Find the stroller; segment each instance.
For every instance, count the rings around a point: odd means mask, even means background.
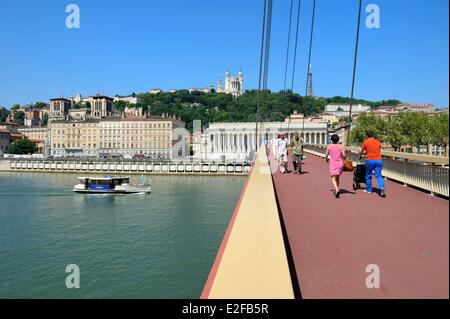
[[[355,191],[359,188],[361,183],[365,183],[365,179],[366,171],[365,162],[359,160],[354,170],[353,171],[353,190],[355,190]]]

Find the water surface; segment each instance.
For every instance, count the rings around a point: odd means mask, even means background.
[[[149,195],[89,195],[72,193],[71,189],[76,182],[76,175],[68,174],[0,173],[0,298],[198,298],[209,272],[244,183],[245,177],[189,176],[151,176],[153,193]],[[81,272],[81,287],[77,289],[66,289],[65,282],[67,274],[65,270],[68,264],[78,264]],[[138,177],[133,177],[132,181],[138,182]]]

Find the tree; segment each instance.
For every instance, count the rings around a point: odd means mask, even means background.
[[[399,115],[400,124],[402,128],[402,132],[405,137],[406,141],[411,147],[416,146],[420,152],[420,145],[427,145],[429,141],[428,117],[426,114],[415,112],[406,112]]]
[[[26,139],[22,139],[14,142],[10,147],[9,152],[12,154],[32,154],[36,152],[37,148],[36,143],[30,140]]]
[[[43,116],[41,125],[44,126],[46,126],[48,123],[48,115],[46,112]]]
[[[352,144],[361,145],[366,138],[366,132],[368,131],[378,138],[385,139],[384,129],[384,125],[383,120],[370,113],[361,113],[357,119],[356,125],[354,125],[350,133],[350,143]]]
[[[431,138],[431,144],[439,146],[445,148],[445,155],[448,156],[447,149],[449,142],[449,116],[445,114],[440,114],[430,118]]]
[[[15,111],[13,118],[14,123],[19,124],[17,125],[23,126],[24,124],[25,115],[24,112],[20,111],[16,112]]]
[[[6,120],[9,114],[9,111],[5,108],[1,106],[0,107],[0,122],[6,122]]]
[[[386,121],[385,130],[386,130],[385,135],[385,142],[390,143],[395,152],[396,151],[400,151],[401,146],[405,145],[406,143],[406,139],[402,128],[401,121],[400,121],[398,116],[389,116]]]

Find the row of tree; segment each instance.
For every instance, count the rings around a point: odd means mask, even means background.
[[[350,134],[350,142],[355,145],[360,145],[366,136],[366,131],[369,131],[385,143],[390,144],[394,150],[398,151],[403,146],[416,147],[420,153],[421,146],[426,146],[428,152],[430,152],[429,146],[433,145],[447,148],[449,141],[449,116],[445,114],[434,115],[430,116],[424,113],[414,112],[405,112],[397,115],[393,115],[382,118],[376,116],[370,113],[364,113],[358,116],[357,120]]]

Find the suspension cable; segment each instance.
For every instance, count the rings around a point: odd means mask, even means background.
[[[354,96],[354,92],[355,80],[357,63],[358,49],[359,44],[360,24],[361,16],[362,0],[359,0],[358,16],[356,37],[355,50],[353,68],[352,86],[351,91],[350,105],[349,112],[349,127],[346,142],[346,146],[350,145],[349,144],[349,141],[352,122],[352,109]]]
[[[288,65],[290,46],[291,30],[292,20],[293,0],[291,0],[290,3],[289,25],[288,30],[288,34],[287,47],[285,63],[284,82],[283,90],[286,94],[287,73],[288,69]]]
[[[313,37],[314,28],[315,14],[316,4],[316,0],[314,0],[313,5],[312,17],[311,24],[310,36],[309,47],[308,59],[307,70],[306,85],[305,94],[305,98],[308,94],[308,87],[309,71],[311,60],[312,47]],[[303,114],[302,125],[302,135],[304,139],[305,114]]]
[[[310,34],[309,51],[308,57],[307,74],[307,79],[306,83],[305,96],[307,96],[308,92],[308,86],[309,70],[311,62],[311,56],[313,39],[314,25],[315,19],[316,1],[317,0],[314,0],[313,5],[312,17]]]
[[[296,62],[297,48],[298,42],[299,24],[301,8],[301,0],[298,0],[298,10],[297,15],[296,32],[295,41],[294,56],[293,65],[292,74],[291,91],[293,92],[294,83],[295,75]]]
[[[257,103],[256,117],[255,122],[256,122],[255,135],[255,147],[257,151],[258,149],[258,125],[260,108],[261,98],[261,90],[263,71],[263,59],[264,53],[265,39],[265,35],[266,29],[265,31],[266,21],[266,10],[267,0],[263,0],[263,10],[262,29],[261,42],[260,55],[259,76],[258,88]]]
[[[268,79],[269,75],[270,47],[271,31],[272,15],[272,6],[273,0],[268,0],[267,18],[266,25],[266,43],[265,47],[264,66],[263,86],[263,90],[266,90],[267,88]]]

